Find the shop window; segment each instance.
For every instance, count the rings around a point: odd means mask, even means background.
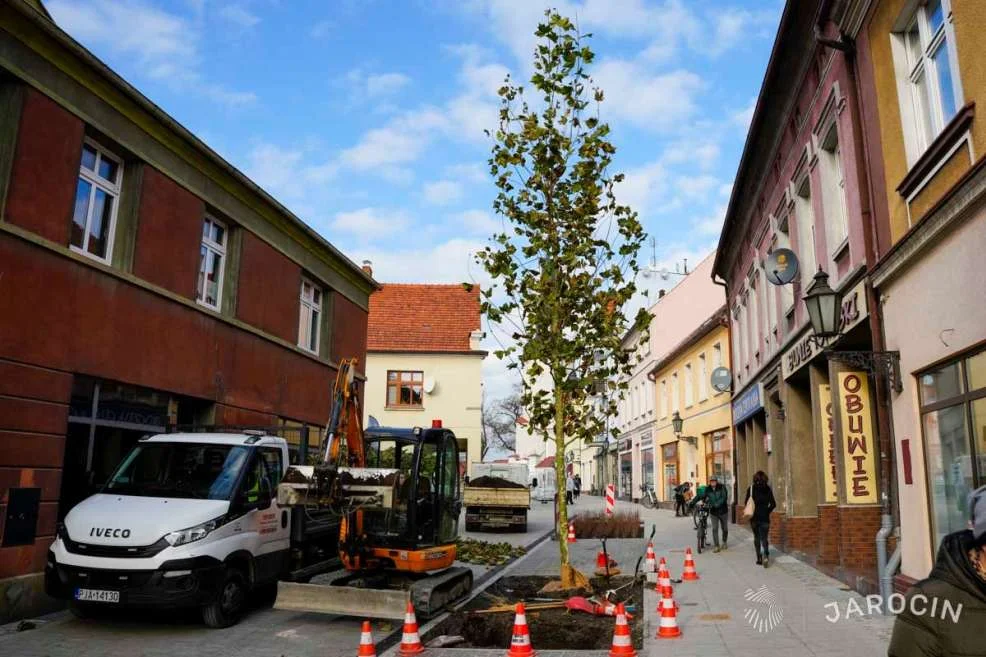
[[[71,249],[97,260],[108,263],[111,257],[116,219],[120,193],[123,165],[120,159],[87,138],[83,146],[73,212],[70,243]]]
[[[706,449],[706,478],[716,476],[723,485],[729,485],[732,481],[732,445],[727,431],[717,431],[705,435]]]
[[[921,422],[928,466],[928,485],[931,502],[931,520],[937,547],[945,535],[965,528],[968,518],[967,495],[986,482],[986,432],[983,426],[986,421],[986,349],[918,375],[921,410]]]

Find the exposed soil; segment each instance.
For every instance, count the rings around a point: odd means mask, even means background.
[[[429,634],[435,636],[443,634],[464,636],[466,643],[457,645],[456,648],[509,648],[512,638],[514,615],[513,611],[479,614],[474,612],[480,610],[521,601],[533,605],[554,600],[564,600],[577,595],[589,597],[595,594],[601,598],[607,588],[618,589],[616,600],[634,608],[629,622],[634,646],[641,649],[643,629],[643,590],[641,581],[634,582],[632,577],[611,577],[608,588],[604,578],[591,578],[591,592],[582,589],[559,592],[540,592],[554,577],[503,577],[468,604],[465,610],[451,615],[448,620]],[[526,615],[534,650],[564,649],[571,650],[605,650],[611,647],[615,618],[610,616],[596,616],[582,612],[557,609],[527,610]]]
[[[580,513],[573,518],[577,538],[642,538],[644,529],[640,519],[639,512],[618,512],[609,517],[600,511],[591,513]]]
[[[470,480],[466,487],[497,488],[503,488],[522,489],[527,487],[523,484],[513,482],[499,477],[487,476],[481,476]]]

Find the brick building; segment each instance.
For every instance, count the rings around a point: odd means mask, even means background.
[[[870,271],[874,263],[873,237],[859,99],[859,75],[851,44],[841,39],[837,22],[844,14],[847,3],[824,0],[787,1],[745,145],[729,204],[713,273],[726,282],[732,344],[733,396],[738,501],[742,500],[756,470],[768,473],[779,505],[771,525],[772,541],[861,590],[873,590],[878,582],[876,537],[883,513],[890,513],[892,477],[886,456],[889,439],[885,381],[850,362],[848,352],[881,351],[882,343]],[[842,293],[840,336],[827,342],[816,341],[802,299],[819,270],[827,273],[830,286]],[[793,250],[800,267],[796,277],[787,284],[773,284],[767,258],[780,248]],[[858,426],[866,429],[862,442],[845,440]],[[856,461],[855,445],[865,445],[864,459]],[[853,398],[851,417],[844,400]]]
[[[326,241],[59,29],[37,1],[11,0],[0,4],[0,444],[0,622],[46,606],[41,590],[46,551],[61,516],[104,479],[127,449],[142,435],[178,424],[323,425],[329,413],[329,392],[339,358],[365,356],[368,299],[375,282]]]

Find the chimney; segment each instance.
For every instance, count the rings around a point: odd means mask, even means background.
[[[658,292],[658,298],[659,300],[663,298],[665,296],[666,292],[664,289],[660,289]]]
[[[372,263],[370,260],[362,260],[362,270],[368,275],[372,277],[373,274]]]

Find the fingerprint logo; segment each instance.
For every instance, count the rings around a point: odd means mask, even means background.
[[[764,633],[770,631],[783,621],[783,612],[778,604],[775,594],[763,585],[756,590],[747,588],[744,597],[751,605],[744,610],[744,616],[748,623],[759,632]]]

